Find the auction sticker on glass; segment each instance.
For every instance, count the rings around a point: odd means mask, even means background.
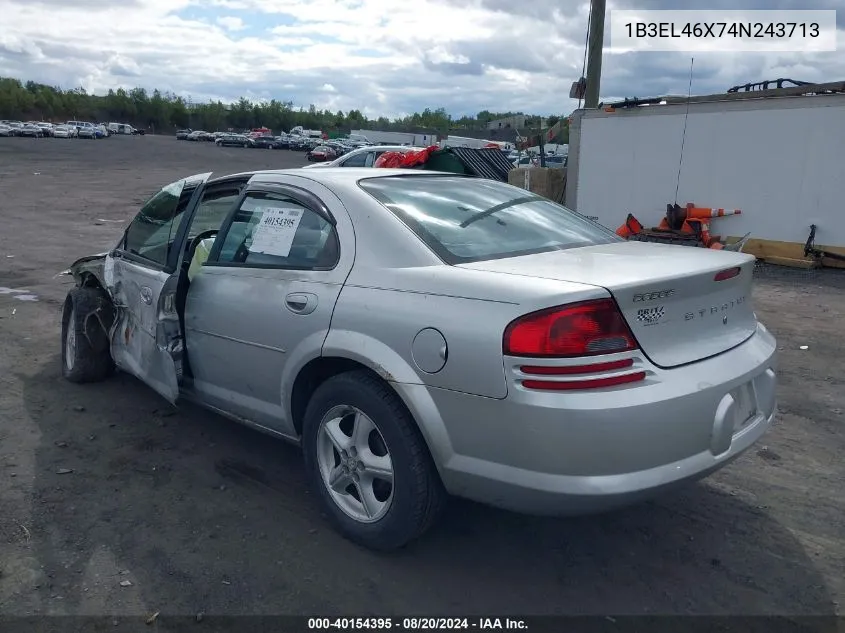
[[[715,52],[835,52],[837,48],[836,10],[610,10],[610,51],[616,53],[638,51]]]
[[[256,207],[255,211],[261,211],[261,218],[254,230],[252,237],[252,242],[249,248],[251,252],[284,257],[288,256],[303,213],[303,209],[288,207]]]

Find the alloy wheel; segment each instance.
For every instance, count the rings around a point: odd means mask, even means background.
[[[317,436],[317,464],[324,484],[331,498],[340,509],[351,518],[362,523],[375,523],[387,513],[393,500],[394,488],[394,473],[392,460],[386,443],[376,424],[362,410],[346,405],[338,405],[329,410],[321,420]]]

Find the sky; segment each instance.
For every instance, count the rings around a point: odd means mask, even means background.
[[[394,117],[441,106],[455,117],[485,110],[567,115],[579,104],[568,97],[571,84],[582,74],[589,2],[561,0],[349,0],[0,0],[0,74],[69,88],[80,87],[98,94],[117,87],[160,88],[200,102],[215,98],[227,102],[241,98],[290,100],[297,106],[346,111],[357,108],[369,117]],[[704,0],[696,9],[838,9],[837,53],[750,53],[694,52],[692,94],[720,93],[735,85],[782,77],[808,81],[845,81],[845,0],[758,0]],[[612,49],[607,26],[601,86],[602,100],[688,93],[691,52],[628,52]],[[691,6],[687,0],[608,0],[608,20],[613,9],[678,9]]]

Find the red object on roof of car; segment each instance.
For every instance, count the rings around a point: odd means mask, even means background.
[[[437,145],[433,145],[424,149],[404,151],[392,151],[384,152],[374,163],[374,168],[408,168],[417,166],[426,163],[431,153],[441,148]]]

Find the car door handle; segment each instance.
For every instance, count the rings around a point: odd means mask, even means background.
[[[285,301],[285,305],[287,309],[294,313],[303,315],[312,313],[317,308],[318,299],[316,295],[312,293],[291,293],[286,296]]]

